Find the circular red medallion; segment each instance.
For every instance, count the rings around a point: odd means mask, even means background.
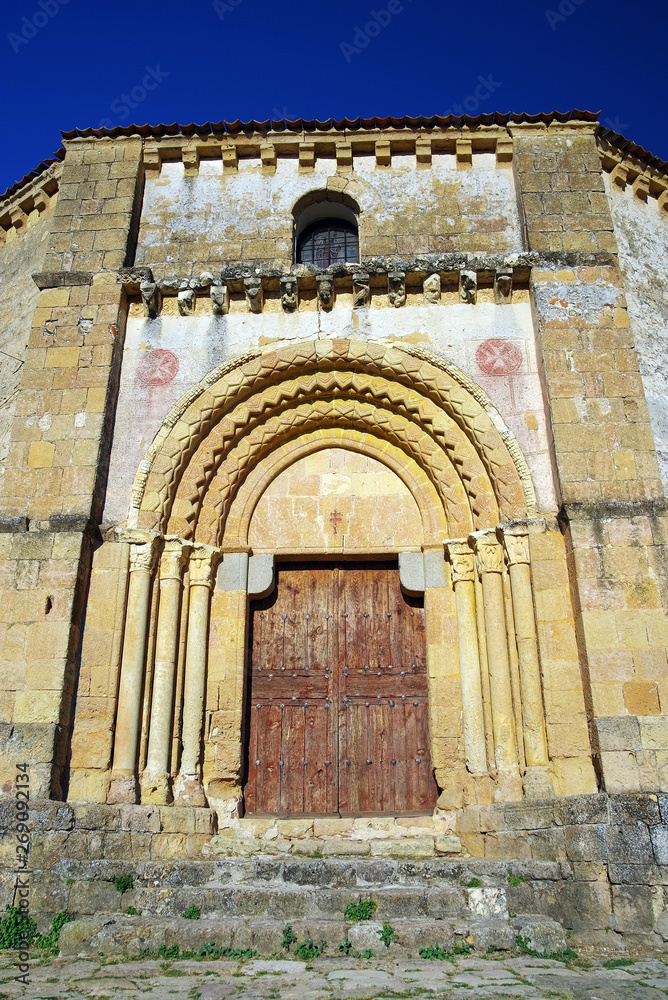
[[[476,361],[479,368],[486,375],[509,375],[517,371],[522,365],[522,355],[519,349],[509,340],[492,338],[485,341],[479,345],[476,351]]]
[[[147,351],[140,360],[137,367],[137,378],[147,386],[161,386],[170,383],[176,376],[179,370],[179,361],[177,356],[171,351],[164,349],[158,349]]]

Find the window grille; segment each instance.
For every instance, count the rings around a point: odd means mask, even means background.
[[[340,262],[359,262],[358,232],[352,224],[336,219],[317,221],[306,228],[299,238],[297,252],[297,263],[310,264],[323,269]]]

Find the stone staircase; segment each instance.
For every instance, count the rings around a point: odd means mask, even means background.
[[[412,861],[386,858],[298,858],[265,855],[212,861],[145,862],[133,865],[113,861],[81,862],[64,859],[40,879],[39,904],[42,914],[67,909],[79,918],[61,931],[62,954],[68,956],[151,952],[177,944],[182,950],[199,950],[213,943],[217,948],[252,949],[262,955],[281,954],[285,925],[290,924],[298,941],[325,942],[328,954],[337,954],[347,940],[355,951],[388,954],[378,934],[387,923],[397,936],[389,946],[393,954],[417,954],[421,948],[438,945],[443,951],[512,949],[518,936],[533,943],[532,950],[547,954],[563,951],[567,942],[562,924],[549,913],[559,916],[558,895],[566,874],[557,863],[456,862],[434,859]],[[343,919],[347,906],[364,901],[373,901],[377,908],[371,922],[352,923]],[[113,883],[119,875],[133,874],[133,887],[121,895]],[[191,906],[200,909],[199,920],[184,919],[183,915]],[[129,906],[142,915],[124,915]]]

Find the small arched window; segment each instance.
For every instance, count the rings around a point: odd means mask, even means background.
[[[310,224],[304,230],[299,237],[297,247],[297,263],[309,264],[323,269],[338,263],[359,261],[359,244],[357,227],[350,222],[339,218],[326,218]]]

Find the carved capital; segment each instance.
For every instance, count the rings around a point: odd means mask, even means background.
[[[130,564],[129,568],[131,573],[140,570],[144,570],[151,574],[155,566],[158,547],[158,539],[154,538],[147,542],[131,544],[130,551]]]
[[[191,552],[189,561],[190,587],[197,586],[203,586],[211,589],[213,585],[216,567],[222,556],[222,550],[211,546],[200,544],[196,544]]]
[[[167,538],[165,543],[161,558],[160,567],[160,577],[161,581],[172,579],[181,580],[184,567],[188,556],[192,549],[191,545],[177,538]]]
[[[530,562],[528,533],[527,529],[518,532],[516,528],[512,533],[503,533],[503,540],[508,559],[510,565],[524,564],[529,566]]]
[[[477,558],[478,571],[481,575],[485,573],[502,573],[504,568],[503,549],[496,537],[496,533],[492,528],[484,531],[474,533],[469,536],[469,542],[474,545]]]
[[[455,585],[460,582],[470,582],[474,581],[475,564],[474,563],[474,553],[467,540],[455,540],[446,542],[446,548],[451,566],[451,573],[453,582]]]

